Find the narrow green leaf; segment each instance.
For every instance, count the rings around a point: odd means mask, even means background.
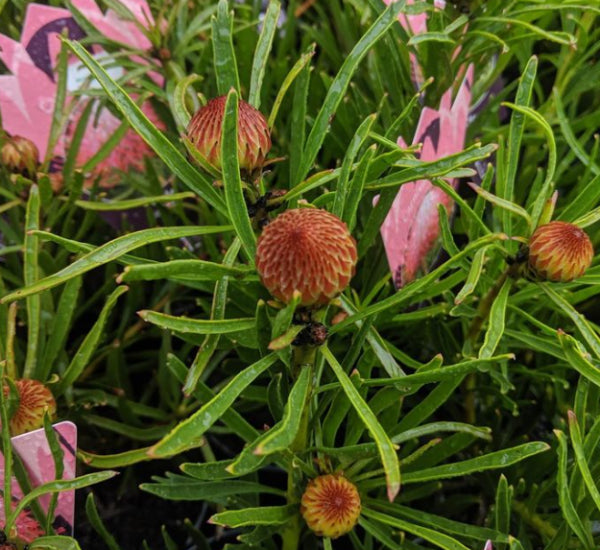
[[[117,278],[117,283],[143,280],[178,279],[182,280],[197,281],[219,281],[222,277],[229,276],[240,279],[245,277],[254,272],[253,268],[244,266],[231,266],[200,260],[175,260],[158,263],[141,264],[132,266],[127,266],[121,275]]]
[[[177,175],[188,187],[209,204],[222,214],[227,215],[227,210],[224,200],[214,188],[211,181],[204,177],[201,173],[188,163],[184,157],[174,146],[150,121],[136,104],[87,51],[83,45],[73,41],[65,40],[69,47],[86,66],[103,88],[109,97],[134,129],[165,163],[171,171]]]
[[[217,347],[221,336],[217,334],[212,334],[206,336],[202,345],[198,351],[187,374],[182,390],[185,395],[189,395],[194,392],[200,378]],[[211,320],[221,320],[225,318],[229,280],[229,276],[224,276],[217,281],[215,286],[211,311]],[[233,266],[241,247],[241,241],[236,237],[223,257],[223,266],[229,268]],[[257,332],[260,328],[257,315]]]
[[[164,240],[230,231],[231,226],[183,226],[181,227],[160,227],[148,229],[128,234],[117,238],[91,251],[58,272],[42,279],[33,284],[13,292],[0,299],[0,303],[10,302],[54,287],[65,282],[94,268],[117,259],[135,249],[156,242],[160,242]]]
[[[235,90],[231,89],[227,96],[222,132],[222,146],[221,150],[222,160],[223,181],[227,206],[232,223],[250,262],[253,266],[256,249],[256,239],[249,216],[243,190],[238,159],[238,96]]]
[[[227,0],[219,0],[216,17],[212,17],[212,37],[214,65],[216,76],[219,95],[226,95],[232,87],[239,93],[240,86],[235,53],[233,45],[233,15],[229,10],[228,4]]]
[[[375,441],[377,445],[386,475],[387,485],[387,493],[390,501],[394,500],[400,489],[400,468],[398,459],[395,448],[388,435],[383,428],[372,411],[365,402],[358,391],[342,368],[335,357],[325,344],[321,349],[322,353],[334,372],[343,390],[354,408]]]
[[[568,411],[568,418],[571,441],[575,454],[575,458],[577,466],[583,478],[585,484],[597,508],[600,510],[600,492],[594,480],[592,473],[588,464],[588,460],[585,455],[581,431],[577,419],[573,411]]]
[[[568,450],[566,436],[561,430],[553,430],[559,442],[557,450],[558,457],[557,478],[557,488],[561,512],[568,524],[587,550],[593,550],[595,547],[594,542],[589,529],[584,525],[582,520],[578,514],[570,495],[567,470],[568,466]]]
[[[317,156],[325,137],[332,118],[336,111],[360,62],[378,41],[397,21],[398,14],[404,9],[405,0],[400,0],[390,4],[355,45],[344,61],[338,73],[331,84],[308,137],[299,171],[300,179],[304,179],[310,170]]]
[[[38,263],[39,245],[39,238],[30,231],[39,229],[40,207],[40,198],[38,186],[33,184],[30,188],[26,211],[24,246],[24,282],[26,286],[35,284],[39,278],[39,267]],[[39,295],[28,296],[26,301],[27,317],[27,349],[23,374],[23,378],[31,378],[36,370],[38,359],[38,351],[40,335],[40,324],[41,304]]]
[[[55,536],[45,536],[37,538],[31,543],[29,545],[29,550],[82,550],[76,540],[70,537],[57,535]]]
[[[425,527],[418,526],[413,523],[402,520],[396,517],[378,512],[369,508],[363,508],[362,513],[366,517],[412,534],[423,539],[444,550],[470,550],[456,539],[432,529]]]
[[[468,296],[472,294],[476,287],[480,277],[485,259],[485,255],[489,247],[483,247],[474,254],[468,276],[463,286],[456,296],[454,301],[456,305],[462,303]]]
[[[108,317],[119,297],[123,294],[128,291],[128,287],[123,286],[119,286],[109,296],[96,321],[84,339],[67,368],[60,378],[57,384],[53,386],[53,392],[55,396],[61,395],[76,381],[88,364],[99,343]]]
[[[173,94],[173,104],[172,111],[180,129],[185,130],[194,113],[188,110],[188,103],[193,103],[194,111],[200,106],[198,100],[192,90],[189,89],[192,84],[202,80],[202,76],[195,74],[191,74],[177,81]]]
[[[271,354],[259,360],[242,371],[237,375],[214,397],[188,418],[180,423],[168,434],[148,451],[150,457],[161,457],[170,456],[179,452],[199,440],[203,433],[211,427],[231,406],[237,398],[258,376],[272,365],[277,359],[277,355]]]
[[[548,284],[539,284],[542,289],[559,308],[575,325],[597,358],[600,358],[600,339],[584,316],[574,309],[572,305],[561,296]]]
[[[297,512],[297,506],[291,505],[285,506],[265,506],[257,508],[248,508],[240,510],[234,510],[222,512],[214,515],[210,518],[209,523],[235,528],[251,525],[282,525],[291,519]]]
[[[158,203],[173,202],[188,198],[192,198],[196,196],[193,192],[188,192],[169,194],[151,197],[147,197],[117,201],[104,201],[100,202],[79,200],[75,201],[76,205],[86,210],[103,211],[122,211]]]
[[[248,97],[248,102],[259,110],[261,101],[260,96],[262,84],[278,22],[281,6],[277,0],[270,0],[262,22],[262,29],[257,44],[254,55],[251,73],[251,79]]]
[[[586,353],[582,351],[577,341],[573,338],[559,329],[557,333],[558,339],[561,345],[569,365],[579,372],[583,376],[600,388],[600,369],[591,363]]]
[[[156,479],[154,483],[141,483],[140,489],[168,500],[185,501],[198,501],[203,500],[220,503],[228,497],[245,494],[271,494],[283,496],[283,491],[262,484],[246,481],[231,480],[223,481],[203,481],[191,479],[186,477],[174,482],[172,478]]]
[[[200,334],[222,334],[235,332],[252,329],[255,325],[255,318],[229,319],[193,319],[182,316],[180,317],[173,316],[149,310],[142,310],[137,313],[144,321],[154,324],[162,329],[185,333]]]
[[[417,471],[405,473],[403,477],[405,484],[419,482],[451,478],[493,469],[505,468],[530,457],[546,451],[551,448],[548,444],[541,442],[532,442],[494,452],[478,457],[455,463],[442,465]]]
[[[472,189],[479,195],[489,202],[500,208],[519,216],[525,220],[530,230],[533,228],[533,222],[528,212],[523,208],[515,203],[501,198],[483,189],[483,188],[473,184],[469,184]]]
[[[307,403],[308,396],[310,392],[312,381],[312,368],[303,367],[299,376],[291,391],[285,407],[283,417],[279,424],[267,432],[266,436],[257,447],[255,451],[256,455],[267,455],[289,448],[296,436],[300,427],[301,422],[302,412]]]
[[[115,539],[102,522],[96,506],[93,493],[89,493],[86,499],[85,506],[87,519],[109,549],[110,550],[121,550]]]
[[[350,177],[350,173],[357,155],[359,151],[365,142],[376,119],[376,115],[369,115],[361,124],[354,135],[346,151],[339,176],[333,206],[331,212],[340,218],[343,217],[350,190],[349,191],[348,185]]]
[[[491,307],[489,318],[488,325],[483,344],[479,352],[479,358],[488,358],[492,356],[496,350],[504,333],[506,310],[509,294],[512,287],[513,279],[508,276],[503,284]]]

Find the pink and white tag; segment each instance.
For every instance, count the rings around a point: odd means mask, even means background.
[[[27,8],[20,42],[0,34],[0,57],[11,74],[0,75],[0,108],[3,128],[10,134],[27,137],[35,143],[44,159],[46,154],[58,84],[55,74],[58,54],[61,46],[59,37],[64,31],[71,40],[80,40],[87,35],[71,12],[65,9],[31,3]],[[149,40],[134,22],[121,20],[111,9],[103,13],[94,0],[73,0],[74,8],[107,37],[138,50],[148,50],[151,46]],[[124,171],[132,167],[142,170],[144,156],[150,153],[149,147],[133,130],[129,130],[107,157],[95,167],[93,175],[100,178],[101,186],[115,185],[114,167]],[[91,117],[79,150],[77,165],[81,166],[94,155],[121,125],[121,121],[105,108],[96,116]],[[60,139],[51,155],[59,168],[71,140],[86,101],[78,101]],[[89,71],[72,55],[69,60],[67,74],[67,102],[75,101],[74,93],[88,80]],[[146,0],[122,0],[121,4],[131,12],[143,26],[154,22]],[[87,45],[88,49],[98,61],[107,54],[99,45]],[[142,108],[151,119],[158,120],[147,101]],[[122,77],[122,70],[117,67],[107,69],[113,78]],[[162,81],[157,75],[150,75],[161,85]],[[88,84],[94,88],[94,81]]]
[[[13,450],[22,462],[27,472],[32,488],[57,479],[54,460],[43,428],[20,435],[16,436],[11,439]],[[67,480],[74,479],[76,471],[77,426],[69,420],[55,424],[53,427],[63,452],[63,473],[60,479]],[[57,505],[54,513],[53,528],[57,534],[73,535],[75,504],[75,490],[61,492],[58,496]],[[31,542],[44,534],[43,529],[33,517],[27,509],[18,516],[16,523],[19,538],[25,542]],[[13,476],[12,483],[12,509],[23,496],[22,491],[17,481]],[[47,511],[51,496],[45,495],[39,498],[39,502],[43,510]],[[4,528],[4,501],[0,497],[0,527]],[[4,458],[0,453],[0,479],[4,479]]]
[[[390,269],[393,275],[395,286],[399,288],[414,280],[419,270],[423,268],[428,254],[435,245],[439,235],[439,220],[438,205],[443,204],[449,213],[453,207],[453,201],[449,196],[426,180],[420,180],[402,185],[381,228],[381,233]],[[443,94],[438,110],[424,106],[411,144],[422,144],[419,160],[429,162],[459,152],[464,148],[469,112],[474,71],[472,65],[464,69],[464,76],[453,102],[454,89],[450,88]],[[399,21],[412,35],[427,31],[426,13],[416,15],[401,15]],[[423,81],[422,71],[415,56],[411,55],[411,65],[415,85],[419,86]],[[436,9],[444,9],[445,1],[435,0]],[[400,136],[397,142],[402,147],[406,147],[406,141]],[[457,180],[449,180],[451,186],[456,187]],[[393,0],[385,0],[389,3]]]

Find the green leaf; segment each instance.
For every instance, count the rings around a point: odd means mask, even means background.
[[[581,431],[576,417],[573,411],[568,411],[568,418],[570,435],[572,444],[575,454],[575,458],[577,466],[583,478],[585,484],[597,508],[600,510],[600,492],[595,482],[586,457],[584,449]]]
[[[543,283],[539,285],[542,289],[559,308],[575,325],[597,358],[600,358],[600,339],[584,316],[574,309],[572,305],[556,292],[550,285]]]
[[[201,334],[223,334],[253,329],[255,325],[255,318],[231,319],[193,319],[182,316],[180,317],[173,316],[149,310],[142,310],[137,313],[144,321],[154,324],[163,329],[184,333]]]
[[[508,277],[504,281],[491,307],[489,318],[488,328],[485,335],[484,342],[479,352],[479,358],[488,358],[492,356],[496,350],[504,333],[506,309],[509,295],[513,282],[512,278]]]
[[[216,349],[220,339],[220,335],[216,334],[212,334],[206,336],[202,345],[198,351],[187,374],[182,390],[185,396],[194,392],[200,378]],[[225,313],[229,282],[229,276],[223,276],[216,282],[215,286],[211,311],[211,320],[220,320],[225,318]],[[239,239],[235,238],[226,253],[223,259],[223,266],[229,268],[233,265],[241,247],[241,243]],[[260,330],[257,315],[256,329]]]
[[[235,90],[231,89],[227,96],[222,132],[222,146],[221,150],[223,181],[227,206],[231,220],[248,258],[253,266],[256,249],[256,239],[249,216],[243,190],[238,159],[238,96]]]
[[[348,186],[351,172],[355,159],[359,151],[365,142],[376,119],[376,115],[369,115],[361,124],[354,135],[346,151],[338,180],[333,206],[331,212],[339,218],[343,217],[350,190]]]
[[[262,21],[262,29],[257,44],[254,55],[251,73],[250,89],[248,96],[248,102],[258,110],[260,107],[260,94],[265,71],[269,60],[269,56],[272,46],[273,40],[277,27],[281,5],[277,0],[270,0],[266,12]]]
[[[227,215],[227,210],[224,200],[214,188],[211,181],[204,177],[201,173],[188,163],[184,157],[174,146],[150,121],[136,104],[87,51],[83,45],[73,41],[65,40],[69,47],[86,66],[105,91],[109,97],[127,120],[131,126],[158,155],[172,172],[176,174],[188,187],[220,213]]]
[[[386,476],[387,484],[387,492],[389,500],[393,502],[400,489],[400,468],[398,459],[395,448],[388,435],[383,428],[372,411],[362,398],[360,394],[327,346],[325,345],[320,348],[322,353],[334,372],[342,388],[352,405],[363,422],[377,445]]]
[[[97,211],[121,211],[146,206],[152,204],[164,203],[172,202],[188,198],[192,198],[196,196],[193,192],[182,192],[180,193],[169,194],[151,197],[145,197],[133,199],[116,201],[105,201],[99,202],[79,200],[75,201],[75,204],[83,209]]]
[[[153,458],[171,456],[189,447],[200,440],[201,435],[213,425],[231,406],[239,396],[259,375],[270,367],[277,359],[277,355],[271,354],[261,359],[248,367],[235,376],[219,393],[188,418],[180,423],[168,434],[151,448],[148,452],[149,456]]]
[[[310,393],[312,382],[312,368],[303,367],[297,380],[292,388],[284,410],[283,418],[277,425],[267,432],[265,437],[256,448],[255,454],[260,455],[266,455],[281,451],[289,448],[296,436],[300,427],[303,408],[307,405],[307,400]]]
[[[199,106],[199,100],[194,96],[193,90],[189,90],[190,86],[194,83],[202,80],[202,76],[195,74],[191,74],[178,81],[175,87],[172,98],[172,111],[179,128],[184,131],[187,127],[194,113],[189,111],[187,107],[188,102],[193,103],[195,111]]]
[[[93,493],[89,493],[86,499],[85,505],[86,515],[90,523],[94,529],[100,536],[103,541],[110,550],[121,550],[115,539],[102,522],[96,506]]]
[[[412,472],[404,473],[404,484],[457,477],[488,470],[508,467],[530,457],[546,451],[550,449],[548,444],[541,442],[531,442],[478,457],[451,464],[447,464]]]
[[[366,517],[412,534],[425,540],[444,550],[469,550],[466,546],[449,536],[432,529],[425,527],[418,526],[411,522],[408,522],[392,516],[378,512],[369,508],[363,508],[362,513]]]
[[[514,201],[514,193],[515,181],[518,168],[521,144],[523,136],[525,120],[525,116],[520,111],[515,111],[512,115],[509,129],[509,133],[507,145],[508,149],[506,167],[506,173],[505,178],[498,178],[497,189],[501,198],[509,202]],[[532,56],[528,61],[520,80],[515,100],[516,105],[528,107],[531,101],[532,94],[537,71],[538,61],[537,56]],[[507,211],[504,215],[502,227],[507,234],[512,235],[512,221]]]
[[[570,495],[567,471],[568,455],[567,441],[564,433],[559,430],[553,430],[559,442],[557,450],[558,458],[558,464],[556,477],[557,481],[557,488],[560,506],[560,511],[570,527],[583,544],[587,550],[593,550],[595,547],[594,542],[589,529],[583,524],[582,520],[578,514]]]
[[[254,525],[282,525],[291,519],[297,512],[297,506],[293,505],[285,506],[265,506],[257,508],[248,508],[240,510],[234,510],[217,513],[210,518],[209,522],[213,524],[226,526],[232,528]]]
[[[39,245],[39,238],[30,231],[39,229],[40,207],[40,198],[38,186],[33,184],[30,188],[26,211],[24,246],[24,282],[26,286],[35,284],[39,277],[39,267],[38,263]],[[28,296],[26,301],[27,317],[27,349],[23,374],[23,378],[31,378],[36,370],[38,359],[38,350],[40,335],[40,324],[41,304],[39,295]]]
[[[104,328],[108,317],[120,296],[128,291],[128,287],[123,286],[119,286],[109,296],[96,321],[85,337],[74,356],[57,383],[53,387],[53,392],[55,396],[63,394],[79,377],[87,366],[101,339]]]
[[[14,509],[6,525],[13,524],[18,515],[35,499],[43,495],[66,491],[76,490],[100,483],[118,475],[118,472],[112,471],[103,471],[84,475],[70,480],[58,480],[45,483],[33,489],[20,500]]]
[[[476,287],[480,277],[485,259],[485,255],[489,247],[483,247],[474,254],[466,281],[461,289],[457,294],[454,301],[456,305],[458,305],[463,302],[466,298],[472,294]]]
[[[225,276],[229,276],[240,279],[245,278],[250,274],[255,272],[253,268],[244,266],[230,266],[202,260],[187,260],[175,260],[159,263],[152,263],[127,266],[123,272],[117,279],[118,283],[142,280],[156,280],[165,279],[195,281],[218,281]]]
[[[228,497],[245,494],[270,494],[284,496],[284,491],[257,483],[246,481],[231,480],[225,481],[201,481],[183,477],[174,478],[169,477],[165,479],[155,478],[155,483],[144,483],[140,485],[140,489],[168,500],[185,501],[194,501],[205,500],[211,502],[222,502]]]
[[[128,234],[117,238],[91,251],[58,272],[42,279],[33,284],[13,292],[0,299],[0,304],[12,301],[52,288],[101,265],[117,259],[135,249],[156,242],[160,242],[165,240],[200,235],[212,234],[231,230],[231,226],[183,226],[181,227],[160,227],[148,229]]]
[[[219,0],[216,17],[212,17],[212,37],[214,65],[216,76],[219,95],[226,95],[232,87],[239,92],[240,86],[237,65],[232,36],[233,32],[233,19],[232,14],[229,9],[227,0]]]
[[[390,4],[355,45],[344,61],[339,71],[331,84],[308,137],[302,157],[299,173],[300,179],[304,179],[310,170],[322,145],[332,118],[345,94],[351,79],[361,61],[378,41],[397,21],[398,14],[404,9],[405,0],[400,0]]]
[[[600,369],[591,362],[587,353],[581,350],[579,343],[573,338],[559,329],[557,333],[558,339],[561,345],[569,365],[579,372],[583,376],[600,388]]]
[[[76,540],[70,537],[64,536],[45,536],[37,538],[28,546],[30,550],[82,550]]]

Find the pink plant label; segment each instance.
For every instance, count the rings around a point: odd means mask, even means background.
[[[43,158],[46,154],[57,90],[55,70],[60,46],[59,35],[64,32],[71,40],[80,40],[87,35],[69,10],[31,3],[27,8],[20,43],[0,33],[0,58],[11,73],[0,77],[0,107],[3,127],[9,134],[27,137],[35,143]],[[111,9],[104,13],[93,0],[74,0],[73,5],[85,18],[107,37],[139,50],[148,50],[151,46],[149,40],[134,22],[121,20]],[[108,185],[109,174],[114,167],[125,171],[128,167],[143,168],[143,157],[151,151],[140,137],[130,129],[119,144],[105,160],[96,168],[95,173]],[[78,154],[77,162],[80,166],[93,156],[120,125],[121,121],[106,109],[102,109],[99,116],[91,118]],[[68,102],[75,100],[71,94],[89,80],[89,71],[72,55],[68,63],[67,78]],[[85,104],[81,100],[74,109],[63,135],[52,152],[56,164],[60,165]],[[130,11],[140,24],[147,26],[152,23],[151,12],[145,0],[122,0],[121,4]],[[99,46],[90,45],[87,50],[98,60],[107,55]],[[123,75],[119,69],[109,69],[109,73],[114,79]],[[147,103],[142,107],[151,118],[156,118]],[[98,83],[92,82],[88,84],[90,88],[98,87]],[[160,78],[155,75],[155,79],[161,84]]]
[[[432,185],[428,180],[420,180],[402,185],[381,228],[381,233],[390,269],[393,275],[395,286],[399,288],[414,280],[419,269],[424,268],[428,254],[435,245],[439,236],[439,220],[438,205],[442,203],[449,213],[454,205],[452,199],[441,190]],[[457,153],[463,150],[468,120],[473,74],[473,66],[469,66],[465,71],[463,80],[453,102],[453,87],[443,94],[439,109],[423,108],[412,143],[422,145],[419,157],[421,161],[430,162],[448,155]],[[400,16],[400,23],[413,34],[427,31],[426,14]],[[415,57],[411,55],[411,64],[414,82],[417,86],[423,81],[422,72]],[[444,9],[445,3],[437,0],[434,5],[439,9]],[[399,136],[398,141],[399,146],[406,147],[406,142]],[[456,180],[448,181],[454,187],[458,184]]]
[[[29,480],[33,488],[56,479],[55,463],[43,428],[17,436],[11,439],[13,450],[21,460],[27,472]],[[75,424],[68,421],[56,423],[53,427],[63,452],[63,473],[60,479],[69,480],[75,478],[76,468],[77,428]],[[53,523],[54,530],[61,534],[72,535],[74,523],[75,490],[59,492]],[[20,538],[32,538],[28,535],[42,535],[41,528],[30,514],[26,513],[16,521]],[[12,508],[22,498],[23,493],[16,479],[12,478]],[[38,499],[43,509],[47,511],[51,496],[46,494]],[[0,453],[0,479],[4,479],[4,458]],[[3,512],[0,521],[3,521]],[[2,501],[2,513],[4,505]]]

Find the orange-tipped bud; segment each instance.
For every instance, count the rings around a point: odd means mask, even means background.
[[[529,243],[529,267],[534,276],[540,279],[558,282],[568,282],[583,275],[591,263],[594,255],[592,243],[584,230],[573,224],[560,221],[554,221],[537,228],[531,237]]]
[[[361,503],[359,494],[355,485],[339,474],[330,474],[317,477],[309,482],[301,500],[301,513],[310,529],[320,536],[335,538],[350,532],[357,522],[361,511]]]
[[[252,171],[263,166],[265,158],[271,147],[270,131],[266,120],[262,113],[241,99],[238,108],[238,158],[240,168]],[[187,130],[187,136],[207,162],[217,169],[221,168],[222,164],[221,153],[221,137],[227,96],[221,96],[211,100],[197,111],[190,121]]]
[[[356,242],[349,232],[346,224],[334,215],[324,210],[303,208],[285,211],[272,221],[264,230],[258,241],[256,257],[256,266],[265,286],[273,296],[286,303],[291,302],[295,289],[301,293],[301,305],[305,306],[326,304],[346,288],[354,274],[357,260]]]
[[[18,394],[19,401],[16,409],[9,422],[11,435],[14,436],[37,429],[43,426],[43,417],[46,412],[53,418],[56,413],[56,402],[50,390],[43,384],[37,380],[29,379],[19,379],[14,381]],[[9,388],[6,384],[3,389],[6,397],[9,393]]]
[[[0,160],[7,170],[13,173],[17,173],[30,177],[35,174],[39,163],[39,151],[36,145],[30,140],[24,137],[15,135],[6,139],[0,151]]]

